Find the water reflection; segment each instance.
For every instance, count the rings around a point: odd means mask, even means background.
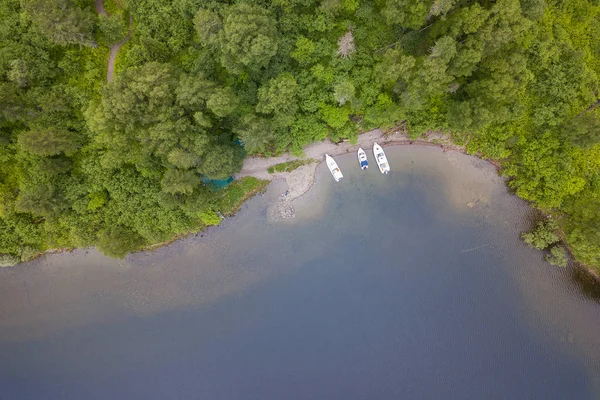
[[[600,303],[600,284],[594,277],[590,276],[590,274],[585,268],[581,266],[574,262],[572,268],[569,268],[570,277],[575,285],[576,285],[579,291],[589,299],[595,301],[596,303]]]

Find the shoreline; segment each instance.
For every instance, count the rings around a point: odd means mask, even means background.
[[[247,201],[256,195],[264,192],[271,182],[276,181],[285,182],[286,188],[277,198],[274,208],[274,219],[285,220],[295,218],[293,202],[303,196],[314,185],[316,168],[320,165],[326,152],[334,157],[356,151],[360,146],[371,147],[376,140],[382,145],[392,146],[403,145],[433,146],[448,150],[458,151],[466,154],[464,147],[455,145],[445,136],[435,133],[430,134],[432,141],[420,139],[412,140],[398,130],[392,134],[388,134],[380,128],[359,135],[357,143],[353,145],[347,140],[340,143],[333,143],[329,139],[306,146],[304,150],[304,157],[297,157],[287,153],[277,157],[251,157],[244,160],[243,170],[234,175],[235,181],[245,177],[255,177],[262,181],[257,189],[245,194],[244,198],[231,210],[225,210],[225,217],[233,217]],[[199,229],[177,235],[165,241],[149,244],[134,253],[151,252],[193,235],[198,235],[207,231],[210,226],[204,226]],[[279,163],[297,160],[307,160],[312,158],[317,161],[302,166],[289,172],[276,172],[271,175],[266,169]],[[57,254],[72,253],[79,249],[84,250],[95,247],[86,247],[82,248],[54,248],[35,254],[32,258],[4,268],[12,268],[51,254]]]
[[[295,218],[294,202],[308,192],[315,182],[315,176],[316,168],[323,162],[325,154],[337,156],[357,151],[359,147],[370,148],[376,140],[381,146],[420,146],[441,148],[444,153],[449,150],[480,159],[492,165],[500,177],[501,164],[496,160],[481,157],[476,154],[471,154],[466,151],[466,146],[453,143],[449,137],[439,132],[428,132],[424,139],[411,139],[404,133],[397,129],[391,135],[379,128],[359,135],[356,144],[352,144],[348,141],[333,143],[329,139],[309,145],[304,149],[304,157],[297,157],[287,153],[277,157],[250,157],[244,161],[244,165],[241,172],[233,176],[237,179],[246,176],[252,176],[269,181],[282,181],[286,183],[286,189],[279,196],[274,207],[273,218],[280,221]],[[595,283],[600,284],[600,272],[578,261],[573,257],[571,248],[563,238],[562,243],[567,251],[571,260],[572,268],[576,268],[586,273]],[[318,161],[303,166],[289,172],[268,173],[267,168],[280,163],[313,158]],[[529,202],[529,206],[538,212],[542,212]]]
[[[449,150],[477,158],[492,165],[496,172],[500,176],[501,165],[498,161],[468,153],[465,145],[458,145],[452,142],[448,136],[438,132],[428,132],[425,138],[417,139],[410,139],[408,135],[398,129],[393,130],[391,134],[378,128],[359,135],[356,144],[352,144],[347,140],[337,143],[332,143],[329,139],[305,146],[303,157],[294,156],[288,153],[275,157],[250,157],[245,160],[241,171],[233,176],[237,180],[246,177],[254,177],[261,181],[258,188],[247,193],[232,209],[225,212],[226,217],[233,217],[249,199],[260,193],[264,193],[271,182],[285,182],[284,190],[279,194],[274,202],[271,218],[275,220],[288,220],[295,218],[294,202],[308,192],[314,184],[316,169],[323,161],[325,153],[334,156],[342,155],[357,151],[359,147],[369,148],[376,142],[383,146],[411,146],[438,147],[445,153]],[[166,241],[150,244],[134,253],[151,252],[192,235],[198,235],[206,231],[211,226],[204,226],[200,229],[180,234]],[[600,272],[576,260],[573,256],[569,244],[562,240],[571,260],[571,267],[582,271],[596,284],[600,284]],[[290,171],[269,173],[268,168],[281,163],[298,160],[311,160],[315,161]],[[17,263],[13,267],[39,258],[48,254],[72,253],[78,248],[55,248],[38,253],[31,259]],[[529,206],[537,212],[541,211],[528,202]]]
[[[221,219],[229,218],[235,215],[245,203],[248,200],[258,194],[264,193],[270,182],[265,180],[258,180],[252,189],[245,191],[241,198],[237,199],[227,208],[223,208],[217,211],[221,214]],[[151,243],[132,253],[128,253],[124,258],[128,255],[146,252],[151,252],[193,235],[198,235],[207,231],[210,227],[216,225],[207,225],[203,224],[190,231],[177,234],[167,240],[155,243]],[[90,249],[97,248],[94,246],[89,247],[75,247],[55,248],[49,249],[35,253],[32,257],[26,260],[22,260],[13,265],[0,267],[1,268],[13,268],[28,262],[34,261],[44,256],[52,254],[61,254],[72,253],[78,250],[88,251]]]
[[[276,219],[289,219],[294,218],[295,214],[293,206],[293,202],[301,197],[310,190],[315,180],[316,169],[324,159],[325,153],[335,157],[357,151],[359,147],[366,148],[371,148],[376,141],[383,146],[396,146],[409,145],[433,147],[441,148],[443,152],[454,151],[472,156],[466,152],[465,146],[456,145],[445,135],[430,131],[425,139],[411,139],[404,133],[399,130],[389,134],[381,129],[376,129],[359,135],[356,144],[351,144],[348,140],[338,143],[333,143],[329,139],[309,145],[304,148],[304,157],[297,157],[288,153],[275,157],[251,157],[246,159],[241,172],[234,175],[234,179],[250,176],[269,181],[285,181],[286,189],[279,195],[274,213]],[[268,168],[281,163],[299,160],[308,160],[313,159],[317,161],[288,172],[267,173]],[[488,159],[483,159],[495,167],[497,172],[500,168],[499,164]]]

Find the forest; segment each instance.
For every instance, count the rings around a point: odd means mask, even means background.
[[[106,15],[99,15],[91,0],[3,0],[0,4],[0,265],[12,265],[49,249],[96,246],[106,254],[117,257],[216,224],[232,198],[243,199],[260,184],[256,181],[238,181],[221,190],[211,183],[239,171],[246,155],[302,154],[303,146],[329,137],[332,141],[351,140],[369,129],[402,127],[415,140],[431,131],[443,131],[472,154],[499,161],[511,189],[553,218],[560,234],[579,262],[600,268],[600,6],[599,0],[170,0],[105,0]],[[113,80],[106,82],[110,45],[128,39],[118,53]]]

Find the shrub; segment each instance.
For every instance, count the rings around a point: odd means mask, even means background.
[[[0,267],[11,267],[17,265],[20,261],[19,257],[9,254],[1,254],[0,257]]]
[[[205,225],[210,226],[215,226],[220,224],[221,219],[214,210],[208,210],[201,213],[200,218]]]
[[[135,231],[128,227],[120,225],[108,228],[100,232],[98,239],[98,249],[107,256],[115,258],[124,258],[128,253],[140,250],[144,243],[143,238]]]
[[[568,260],[566,256],[564,247],[560,245],[556,245],[550,249],[550,253],[546,255],[546,261],[553,265],[562,267],[566,267]]]
[[[557,243],[559,241],[559,237],[554,233],[558,226],[556,221],[550,220],[545,221],[541,221],[537,224],[536,228],[529,232],[523,233],[521,234],[521,238],[530,246],[538,250],[542,250],[553,244]]]
[[[20,260],[22,262],[26,262],[31,260],[35,258],[40,252],[36,249],[32,247],[26,246],[24,246],[21,251],[21,255]]]

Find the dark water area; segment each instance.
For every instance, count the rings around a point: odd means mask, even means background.
[[[267,194],[251,200],[239,214],[201,236],[191,237],[154,252],[134,255],[123,261],[110,260],[91,250],[52,256],[0,272],[0,399],[373,399],[377,398],[454,399],[598,399],[600,378],[600,307],[597,288],[572,268],[560,269],[543,262],[543,255],[526,247],[518,240],[518,233],[530,227],[532,213],[525,203],[510,195],[490,165],[477,159],[432,148],[402,147],[386,149],[393,172],[385,177],[375,169],[361,171],[354,155],[336,158],[346,178],[336,185],[323,164],[318,169],[314,188],[297,202],[295,221],[271,221],[268,216],[282,184],[274,183]]]

